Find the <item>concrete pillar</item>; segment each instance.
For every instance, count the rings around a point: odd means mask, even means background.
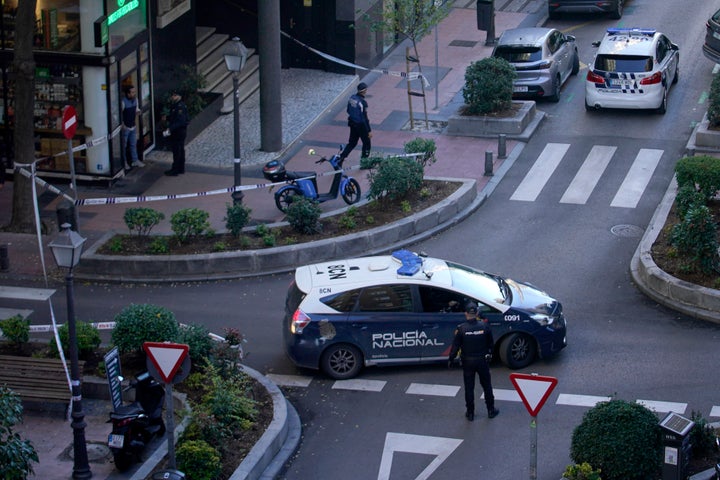
[[[272,152],[282,150],[281,69],[280,5],[279,0],[263,0],[258,2],[259,58],[260,90],[261,151]]]

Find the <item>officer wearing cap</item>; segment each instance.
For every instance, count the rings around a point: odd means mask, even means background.
[[[479,321],[477,304],[473,302],[468,302],[465,307],[466,321],[456,328],[453,344],[448,358],[448,368],[452,368],[456,357],[459,351],[462,362],[466,409],[466,418],[470,421],[474,421],[475,409],[474,393],[475,381],[475,374],[477,373],[483,390],[489,418],[493,418],[499,414],[499,410],[495,408],[490,371],[488,365],[492,358],[493,347],[494,343],[492,333],[485,320]]]
[[[357,85],[357,93],[351,96],[348,102],[346,110],[348,114],[348,124],[350,131],[348,142],[340,155],[342,163],[353,149],[357,146],[358,141],[362,139],[362,151],[361,158],[369,157],[371,146],[371,140],[372,134],[370,124],[367,113],[368,104],[365,98],[367,91],[367,86],[363,81]]]

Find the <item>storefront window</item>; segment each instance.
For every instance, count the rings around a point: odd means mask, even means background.
[[[115,50],[133,37],[147,28],[147,13],[146,0],[106,0],[106,10],[108,19],[109,35],[109,47],[111,52]]]
[[[36,7],[36,18],[34,38],[34,48],[40,50],[71,52],[80,51],[80,19],[79,0],[37,0]],[[4,0],[2,7],[3,48],[13,49],[15,44],[15,22],[18,0]]]

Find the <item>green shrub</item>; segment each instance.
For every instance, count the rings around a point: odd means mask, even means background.
[[[265,224],[258,224],[255,228],[255,234],[261,238],[269,233],[270,233],[270,231],[269,227]]]
[[[672,245],[683,255],[688,257],[694,267],[706,274],[712,274],[718,263],[718,255],[717,226],[708,207],[703,204],[689,209],[682,221],[673,227],[671,238]]]
[[[679,160],[675,167],[675,171],[679,189],[687,185],[691,186],[701,192],[708,200],[717,194],[720,189],[720,160],[714,157],[703,155],[697,156],[685,157]]]
[[[221,472],[222,468],[218,451],[208,443],[202,440],[190,440],[181,442],[176,451],[177,468],[185,474],[189,479],[196,480],[215,480]]]
[[[98,329],[89,323],[80,321],[76,321],[76,332],[78,355],[81,358],[85,358],[99,347],[101,343],[101,338]],[[67,355],[69,351],[69,328],[68,323],[65,323],[58,328],[58,335],[65,354]],[[50,354],[55,357],[59,357],[59,352],[54,338],[49,341]]]
[[[286,214],[287,220],[294,230],[300,233],[307,234],[313,234],[322,231],[322,226],[319,220],[322,212],[318,202],[304,197],[296,197],[293,202],[288,206]]]
[[[169,241],[167,237],[163,236],[157,236],[151,241],[150,245],[150,249],[151,253],[156,254],[168,254],[170,250],[169,245]]]
[[[124,221],[131,234],[134,230],[138,236],[148,236],[153,227],[157,225],[165,218],[164,214],[150,208],[146,208],[127,208],[124,214]]]
[[[23,409],[20,397],[8,387],[0,385],[0,432],[0,478],[7,480],[25,480],[30,474],[34,473],[33,462],[39,463],[39,457],[31,441],[22,439],[19,434],[13,431],[13,427],[22,422]]]
[[[236,237],[240,236],[243,228],[247,226],[250,220],[251,209],[243,204],[228,204],[226,207],[226,217],[224,218],[226,227],[231,234]]]
[[[437,148],[434,140],[430,139],[426,139],[418,137],[404,144],[404,152],[409,154],[416,153],[422,153],[423,155],[416,157],[416,161],[420,162],[424,168],[436,162],[437,160],[435,156]]]
[[[12,343],[19,348],[21,344],[29,341],[30,323],[30,319],[25,319],[20,315],[16,315],[0,321],[0,330],[2,330],[2,335],[8,339]]]
[[[189,346],[189,354],[193,362],[196,363],[203,359],[208,358],[213,346],[214,342],[210,336],[208,330],[205,326],[198,324],[182,325],[174,341],[181,344],[185,344]]]
[[[200,209],[194,208],[187,208],[178,211],[171,216],[171,228],[180,243],[187,241],[188,239],[202,235],[210,226],[208,219],[209,213]]]
[[[110,241],[109,248],[111,252],[115,253],[119,253],[123,251],[124,249],[122,237],[118,236],[114,236]]]
[[[708,424],[707,420],[703,418],[700,412],[691,411],[691,419],[694,424],[689,434],[692,447],[692,456],[699,458],[717,455],[718,450],[718,446],[716,442],[716,434],[714,428]]]
[[[115,318],[116,325],[112,332],[112,343],[117,346],[121,353],[131,353],[142,352],[143,342],[156,342],[171,341],[177,338],[179,327],[174,314],[164,307],[150,304],[131,304],[123,309]]]
[[[676,210],[678,216],[682,219],[685,217],[690,208],[706,204],[706,197],[693,186],[689,185],[684,185],[678,189],[675,200]]]
[[[214,243],[212,248],[214,252],[222,252],[227,250],[228,248],[228,244],[224,242],[220,241],[215,243]]]
[[[658,474],[662,458],[662,451],[660,429],[656,415],[645,406],[617,399],[605,402],[601,402],[586,412],[581,423],[573,431],[570,456],[576,464],[587,463],[601,470],[605,480],[646,480],[654,477]]]
[[[465,74],[465,82],[462,92],[464,101],[466,105],[466,113],[472,115],[483,115],[508,109],[512,104],[512,96],[513,80],[517,77],[514,67],[504,59],[491,57],[487,57],[481,60],[471,63],[467,68]]]
[[[708,101],[707,118],[708,116],[709,126],[716,127],[720,125],[720,75],[714,75],[711,85]]]
[[[587,463],[583,463],[579,465],[568,465],[563,474],[563,480],[602,480],[600,475],[601,471],[593,469],[591,465]]]
[[[370,183],[368,197],[372,199],[377,199],[386,197],[392,200],[400,199],[407,195],[410,190],[422,188],[424,171],[422,165],[410,158],[404,157],[390,157],[383,160],[377,167],[377,169],[371,170],[368,176]]]
[[[276,245],[276,239],[275,235],[271,233],[268,233],[262,236],[263,244],[267,247],[272,247]]]

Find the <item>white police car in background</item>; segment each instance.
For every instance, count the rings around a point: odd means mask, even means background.
[[[679,76],[679,48],[663,34],[653,29],[625,28],[609,28],[601,42],[592,44],[599,47],[594,59],[589,66],[586,78],[585,99],[586,110],[606,108],[654,109],[663,115],[667,109],[667,95],[671,85],[677,83]]]
[[[566,347],[566,323],[560,303],[536,287],[455,263],[423,256],[400,249],[391,255],[355,258],[297,267],[286,298],[283,334],[286,351],[293,362],[300,367],[321,370],[334,379],[345,379],[355,377],[365,365],[407,365],[424,363],[447,362],[456,326],[464,321],[464,307],[467,301],[477,302],[480,312],[488,321],[494,336],[497,354],[503,363],[513,369],[526,367],[538,357],[549,357]]]

